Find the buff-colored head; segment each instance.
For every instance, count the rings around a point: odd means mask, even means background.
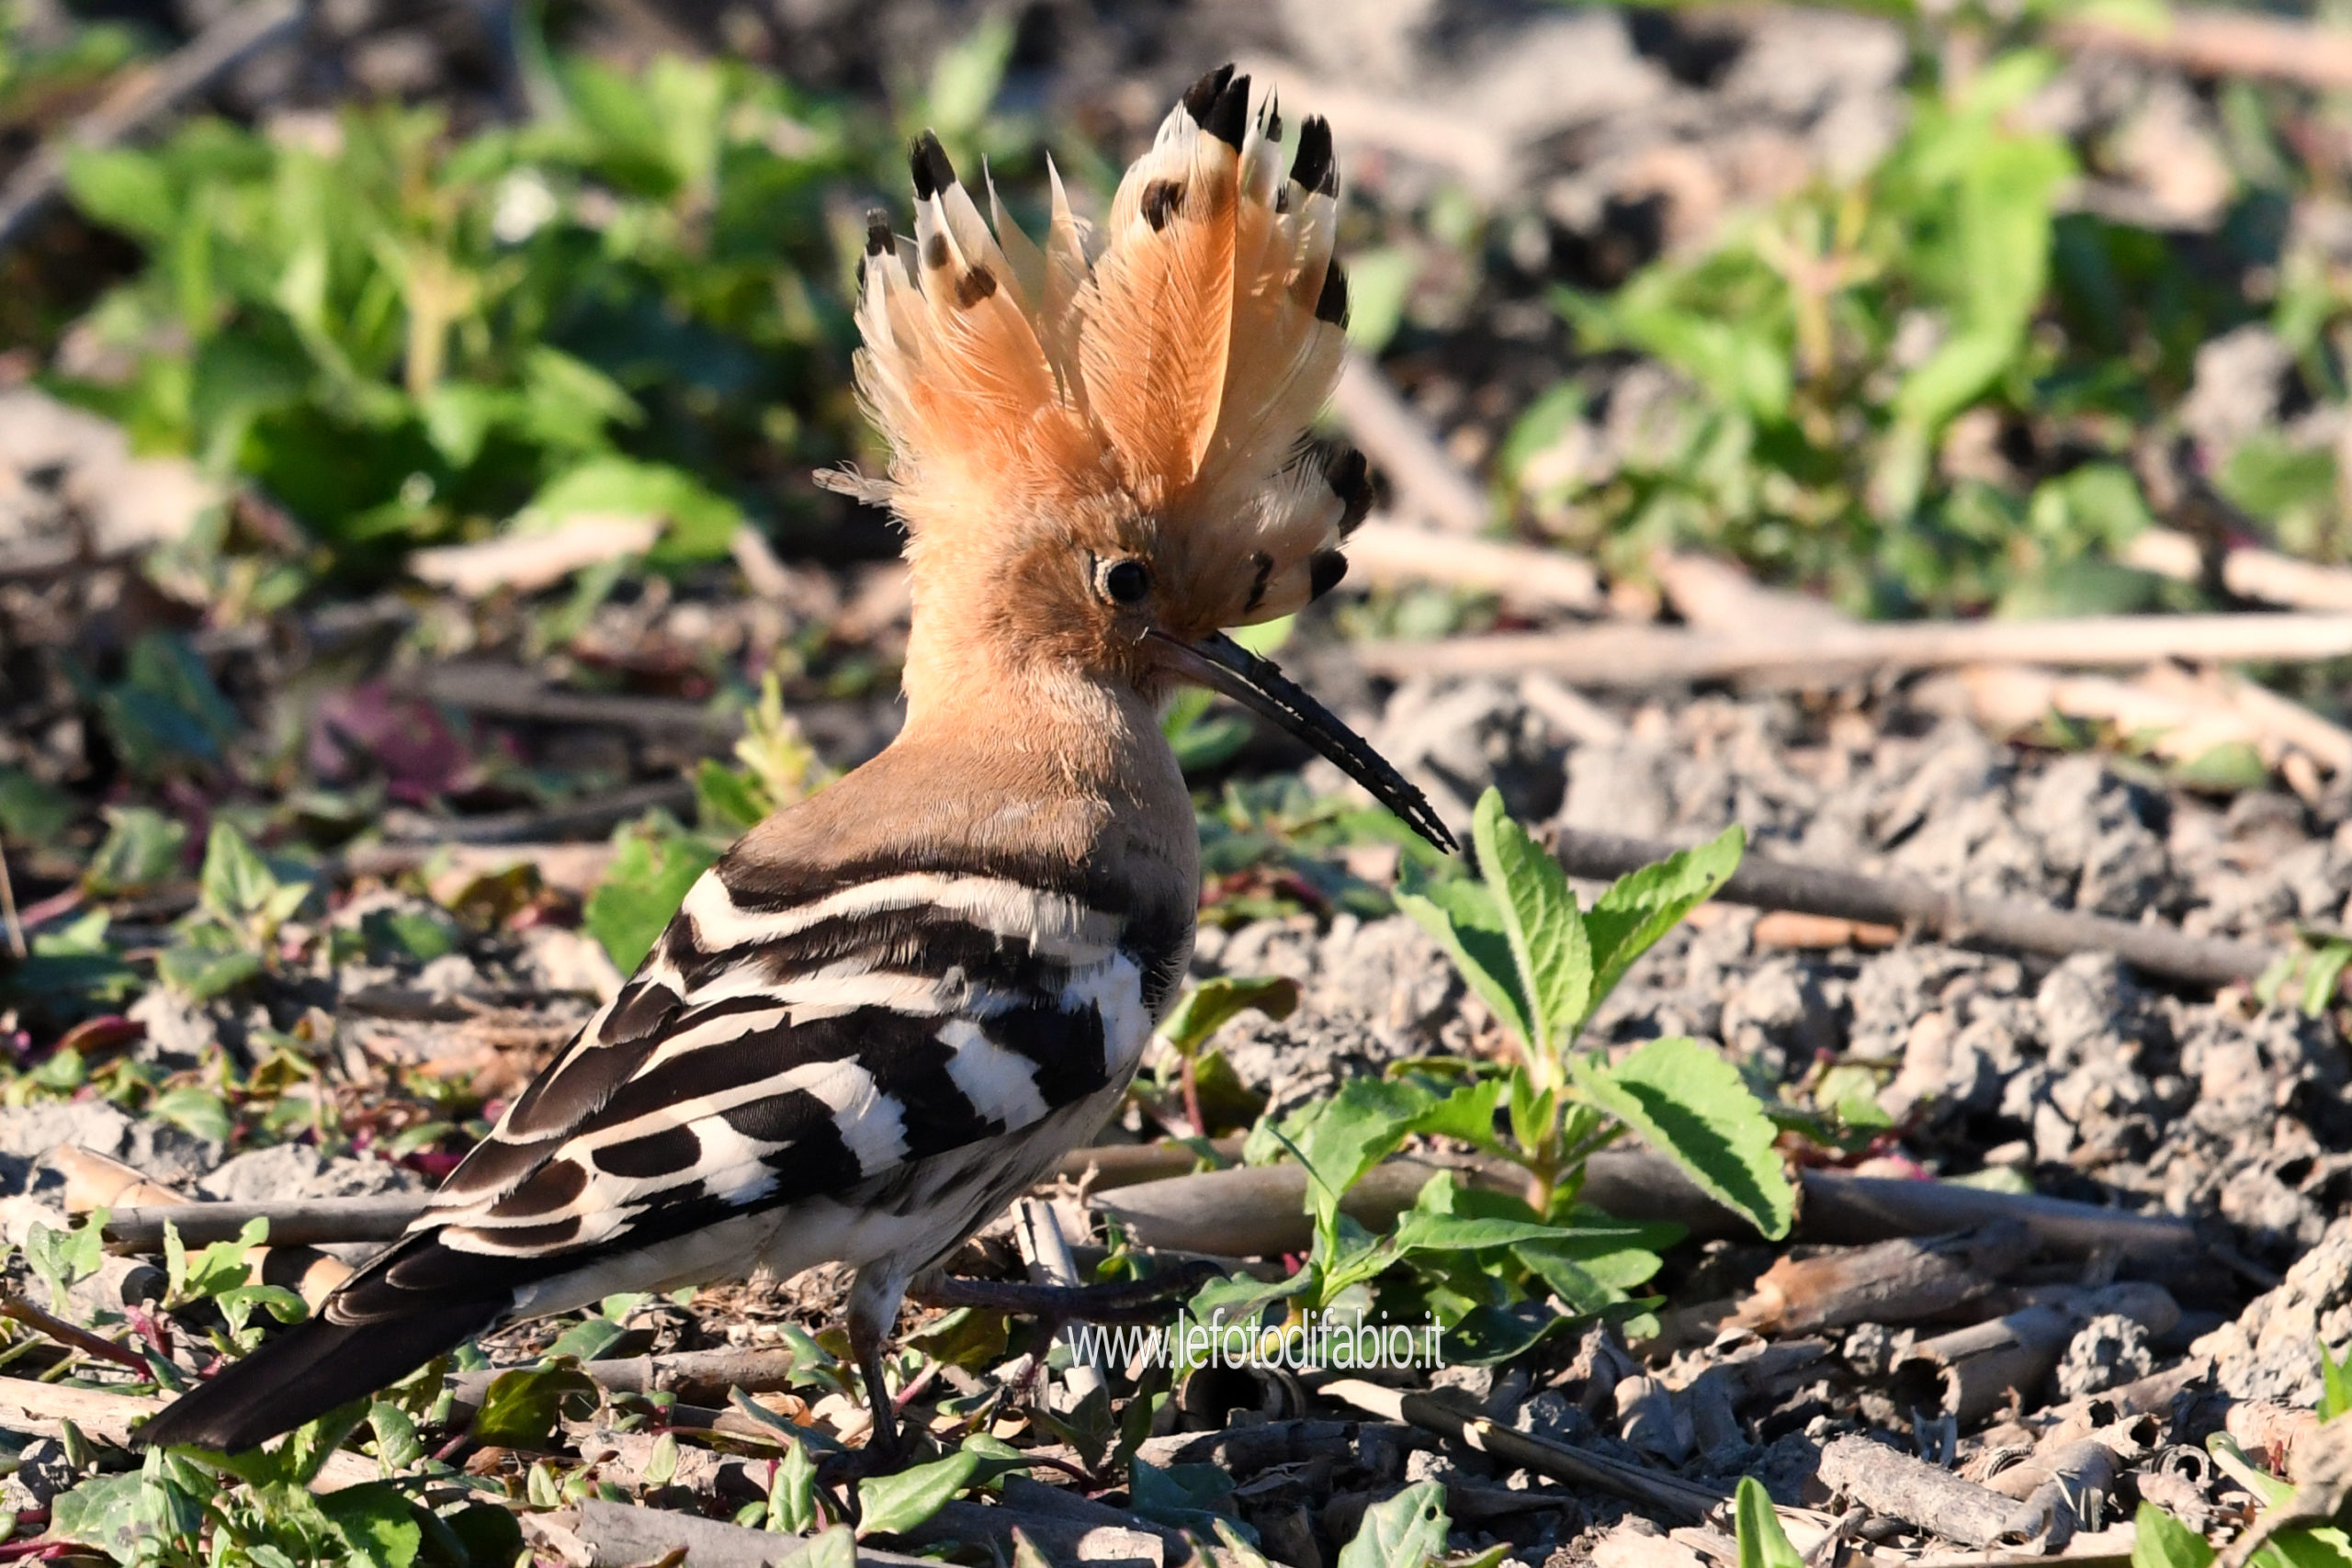
[[[1270,99],[1251,112],[1248,80],[1226,67],[1196,82],[1123,179],[1101,231],[1077,220],[1055,175],[1050,226],[1041,248],[1009,218],[990,185],[991,229],[930,134],[914,144],[915,238],[894,237],[885,214],[871,220],[859,310],[858,390],[892,451],[888,499],[908,529],[917,624],[907,669],[910,702],[981,649],[997,663],[1046,663],[1128,682],[1148,698],[1183,680],[1227,690],[1306,737],[1394,803],[1419,796],[1301,692],[1218,633],[1296,611],[1343,576],[1340,546],[1371,504],[1363,458],[1313,449],[1306,430],[1332,391],[1345,340],[1346,281],[1333,255],[1339,182],[1328,125],[1306,119],[1286,161],[1280,116]]]
[[[1020,231],[989,189],[993,232],[928,134],[914,145],[915,239],[896,239],[878,217],[871,229],[860,310],[859,389],[892,448],[891,503],[909,527],[920,604],[986,610],[1026,647],[1150,670],[1146,624],[1183,638],[1295,612],[1345,570],[1337,547],[1370,502],[1363,462],[1353,452],[1331,457],[1304,446],[1306,428],[1330,393],[1344,341],[1345,275],[1332,257],[1337,184],[1329,128],[1315,118],[1300,127],[1285,175],[1280,117],[1270,101],[1250,111],[1248,79],[1225,68],[1196,83],[1123,180],[1102,231],[1077,220],[1056,176],[1051,223],[1042,249]]]

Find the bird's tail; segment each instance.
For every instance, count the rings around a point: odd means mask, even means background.
[[[194,1444],[222,1452],[243,1451],[391,1383],[496,1321],[505,1303],[475,1300],[446,1303],[390,1320],[345,1325],[319,1312],[187,1393],[148,1422],[137,1439],[146,1445]]]

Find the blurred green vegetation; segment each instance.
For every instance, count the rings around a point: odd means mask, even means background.
[[[803,529],[818,518],[807,472],[860,451],[865,440],[851,389],[849,302],[868,192],[897,190],[905,126],[934,123],[959,153],[1007,152],[1015,125],[988,116],[1012,39],[993,24],[945,52],[928,85],[891,111],[811,96],[744,63],[661,58],[633,75],[593,60],[531,51],[529,121],[453,139],[440,111],[379,105],[255,130],[212,118],[187,123],[153,149],[74,152],[68,192],[85,217],[138,243],[144,265],[89,310],[74,371],[55,376],[56,389],[123,423],[143,450],[186,453],[256,484],[313,536],[316,571],[349,585],[381,575],[409,548],[592,513],[658,515],[668,525],[650,558],[657,568],[719,557],[745,515]]]

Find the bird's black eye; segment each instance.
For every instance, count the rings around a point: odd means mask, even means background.
[[[1098,581],[1102,594],[1115,604],[1131,606],[1141,603],[1150,591],[1151,580],[1149,570],[1139,560],[1125,558],[1106,563],[1101,570]]]

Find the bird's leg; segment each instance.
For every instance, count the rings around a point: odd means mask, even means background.
[[[905,1451],[886,1376],[885,1349],[899,1315],[904,1290],[903,1279],[888,1278],[873,1270],[861,1270],[850,1297],[846,1317],[848,1334],[868,1396],[872,1427],[866,1449],[892,1468],[903,1460]]]
[[[1068,1321],[1102,1322],[1149,1321],[1163,1310],[1170,1300],[1186,1296],[1222,1271],[1215,1263],[1196,1259],[1145,1280],[1081,1286],[1063,1286],[960,1279],[932,1270],[915,1277],[908,1293],[922,1304],[947,1307],[969,1307],[1035,1315],[1048,1320],[1057,1327]]]

